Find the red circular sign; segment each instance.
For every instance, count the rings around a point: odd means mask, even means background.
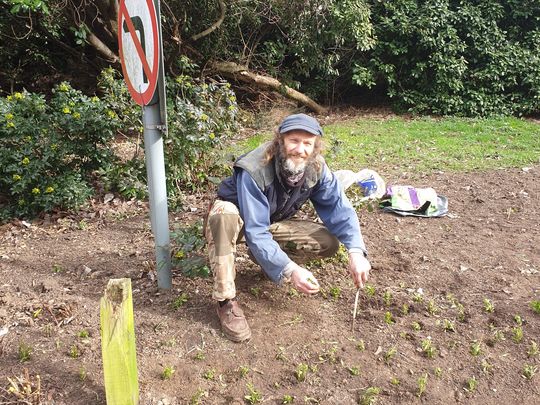
[[[155,6],[153,0],[140,1],[134,0],[120,0],[118,18],[118,35],[119,53],[125,82],[131,95],[136,103],[142,106],[147,104],[152,100],[157,86],[160,49],[158,30],[158,23]]]

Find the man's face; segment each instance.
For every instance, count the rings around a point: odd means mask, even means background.
[[[283,149],[282,151],[284,160],[286,160],[288,166],[292,166],[297,170],[303,170],[306,164],[313,153],[314,152],[317,136],[307,132],[299,130],[295,130],[287,132],[283,136]]]

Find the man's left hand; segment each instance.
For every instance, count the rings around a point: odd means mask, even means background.
[[[355,252],[353,253],[349,253],[349,270],[353,279],[354,284],[357,288],[361,287],[363,288],[369,277],[369,272],[371,268],[371,264],[362,252]]]

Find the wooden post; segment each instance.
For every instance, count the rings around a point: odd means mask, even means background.
[[[138,376],[136,360],[136,354],[131,281],[128,277],[123,279],[113,279],[109,280],[105,293],[101,300],[100,310],[102,351],[104,376],[107,405],[137,405],[139,401]]]

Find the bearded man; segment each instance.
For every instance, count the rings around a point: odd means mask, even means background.
[[[235,256],[237,243],[245,238],[250,255],[268,277],[277,284],[290,281],[297,290],[307,294],[313,294],[319,291],[319,283],[312,273],[300,265],[312,259],[331,256],[337,253],[340,241],[348,250],[349,268],[354,284],[361,288],[367,280],[371,269],[356,212],[341,189],[337,179],[327,166],[321,154],[323,130],[316,119],[304,114],[295,114],[286,117],[276,131],[274,139],[241,157],[235,162],[233,175],[222,181],[218,189],[218,197],[210,208],[205,227],[210,263],[214,278],[213,299],[218,301],[217,312],[224,335],[237,343],[251,338],[251,331],[241,308],[236,300],[235,277]],[[312,203],[323,224],[291,218],[309,199]]]

